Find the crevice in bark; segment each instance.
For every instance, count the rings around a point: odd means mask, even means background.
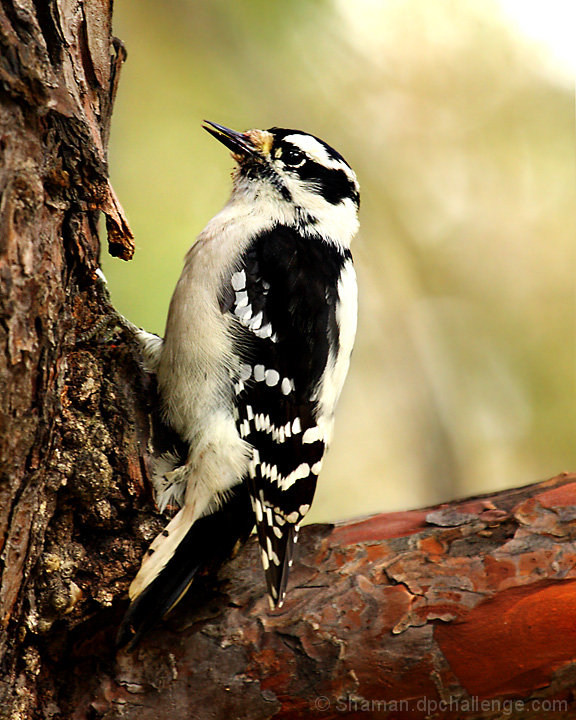
[[[33,0],[38,24],[46,45],[50,60],[53,66],[60,66],[63,49],[66,45],[65,39],[62,33],[58,22],[54,15],[58,7],[43,0]]]

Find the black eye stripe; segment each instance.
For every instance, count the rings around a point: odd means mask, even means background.
[[[359,207],[359,193],[356,183],[345,170],[337,167],[329,168],[311,158],[294,142],[284,139],[289,135],[299,135],[312,137],[324,148],[330,160],[337,161],[349,167],[343,156],[326,143],[315,136],[295,130],[272,128],[268,131],[274,136],[274,149],[272,153],[275,159],[280,161],[289,175],[299,178],[307,183],[309,192],[313,192],[321,196],[329,203],[335,205],[348,198]],[[301,153],[301,159],[295,163],[287,162],[287,153]],[[286,196],[290,196],[287,179],[283,182],[281,174],[277,176]]]
[[[354,183],[342,169],[327,168],[320,164],[310,160],[297,169],[298,176],[303,180],[317,184],[318,188],[318,194],[322,195],[330,204],[337,204],[346,198],[350,198],[358,205],[359,194]]]

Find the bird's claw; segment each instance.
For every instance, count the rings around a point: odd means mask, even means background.
[[[117,328],[124,330],[131,335],[134,335],[139,329],[116,310],[112,303],[106,279],[100,268],[93,273],[94,286],[98,299],[100,308],[105,314],[87,330],[77,335],[76,340],[77,343],[87,343],[97,337],[101,337],[106,342],[110,340]]]

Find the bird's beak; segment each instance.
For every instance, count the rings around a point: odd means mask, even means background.
[[[260,154],[260,148],[254,143],[250,132],[244,133],[233,130],[209,121],[204,121],[203,128],[206,130],[224,145],[231,150],[234,155],[256,155]]]

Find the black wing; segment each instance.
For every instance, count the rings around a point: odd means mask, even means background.
[[[273,605],[281,605],[285,596],[287,578],[300,522],[311,505],[325,449],[325,429],[318,398],[321,380],[330,357],[338,352],[338,332],[336,313],[338,280],[344,265],[351,257],[319,239],[304,238],[291,228],[279,226],[254,238],[224,289],[221,301],[222,310],[235,316],[237,332],[236,349],[243,361],[234,380],[238,412],[237,424],[240,434],[253,447],[247,482],[256,519],[268,589]]]

